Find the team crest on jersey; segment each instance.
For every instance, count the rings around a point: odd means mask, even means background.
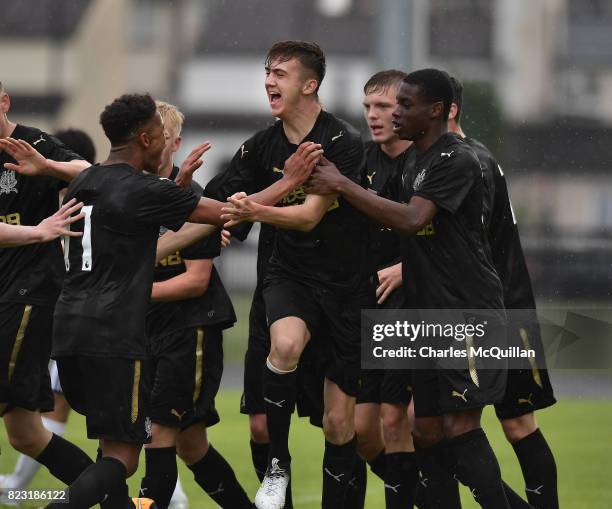
[[[416,191],[419,189],[425,178],[426,174],[426,169],[423,169],[418,173],[413,182],[413,190]]]
[[[3,194],[18,193],[17,186],[17,180],[14,171],[4,170],[0,179],[0,195]]]

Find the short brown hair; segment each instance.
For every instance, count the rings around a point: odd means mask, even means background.
[[[325,75],[326,69],[326,62],[324,53],[318,44],[313,42],[295,40],[279,41],[273,45],[268,52],[265,61],[266,67],[269,67],[272,62],[276,60],[283,62],[296,58],[300,61],[301,65],[315,74],[318,83],[315,93],[317,93]]]
[[[169,103],[159,100],[155,101],[157,109],[162,117],[164,124],[170,124],[174,130],[176,136],[179,136],[181,132],[184,119],[184,114],[175,106]]]
[[[391,86],[399,87],[402,81],[407,75],[405,72],[394,69],[377,72],[369,79],[364,86],[364,94],[379,93],[385,93]]]

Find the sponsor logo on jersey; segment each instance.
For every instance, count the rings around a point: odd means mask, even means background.
[[[432,236],[436,234],[433,224],[433,222],[430,222],[430,223],[416,233],[417,236]]]
[[[371,173],[366,175],[366,179],[367,178],[370,185],[374,184],[373,183],[373,178],[376,173],[376,171],[374,171]]]
[[[172,266],[179,265],[183,263],[183,260],[181,256],[179,251],[174,252],[176,253],[171,254],[164,258],[160,260],[159,259],[158,265],[167,266]]]
[[[17,180],[14,171],[4,170],[0,178],[0,195],[3,194],[18,193],[17,186]]]
[[[294,190],[287,195],[280,203],[284,206],[299,205],[304,203],[307,195],[302,186]],[[337,208],[340,206],[338,199],[335,199],[333,203],[330,206],[327,211],[328,212]]]
[[[344,135],[344,131],[341,130],[338,134],[332,137],[331,140],[332,142],[338,139]]]
[[[0,217],[0,222],[13,225],[19,225],[21,224],[20,217],[20,213],[16,212],[17,213],[12,213],[1,216]]]

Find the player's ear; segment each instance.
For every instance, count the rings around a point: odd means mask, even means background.
[[[303,86],[302,91],[304,95],[311,95],[316,93],[318,86],[318,82],[316,79],[312,78],[306,80]]]
[[[7,114],[10,109],[10,97],[6,92],[2,92],[1,94],[0,92],[0,112],[4,114]]]
[[[137,136],[139,144],[145,148],[149,147],[151,143],[151,138],[147,132],[143,131]]]
[[[442,116],[444,111],[444,104],[442,101],[438,101],[434,103],[433,103],[431,107],[431,118],[437,118]]]
[[[177,152],[179,149],[182,143],[182,138],[181,136],[177,136],[174,141],[173,143],[172,152]]]
[[[451,106],[449,114],[448,120],[453,120],[455,119],[457,114],[458,108],[456,103],[451,103]]]

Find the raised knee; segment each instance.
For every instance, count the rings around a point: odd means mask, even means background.
[[[281,364],[276,368],[285,369],[293,369],[299,361],[302,351],[302,344],[300,341],[286,337],[277,338],[272,345],[270,353],[270,360],[275,364]]]

